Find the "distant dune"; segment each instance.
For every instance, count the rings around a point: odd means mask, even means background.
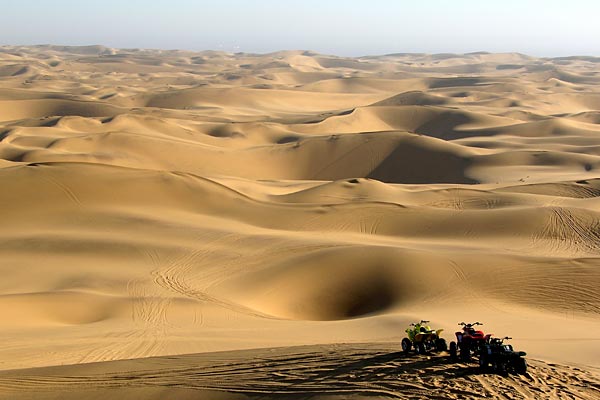
[[[302,51],[286,51],[263,55],[42,45],[28,47],[0,46],[0,313],[0,398],[50,398],[61,390],[73,398],[165,398],[263,398],[311,396],[342,398],[345,392],[388,398],[427,398],[428,391],[445,399],[476,394],[491,397],[514,389],[513,398],[599,398],[600,351],[600,73],[596,57],[544,59],[517,54],[393,54],[375,57],[345,58]],[[533,370],[529,377],[505,378],[476,374],[466,365],[448,363],[444,357],[407,359],[397,351],[408,323],[428,318],[451,341],[458,321],[483,320],[485,330],[514,337],[513,345],[528,352]],[[283,366],[298,367],[297,377]]]

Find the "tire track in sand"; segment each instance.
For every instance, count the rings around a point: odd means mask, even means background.
[[[140,358],[158,354],[163,346],[164,339],[168,337],[168,329],[170,325],[167,318],[168,310],[172,300],[170,296],[166,296],[146,279],[133,279],[127,282],[127,292],[131,301],[131,320],[134,326],[133,330],[122,332],[113,333],[104,337],[99,343],[81,358],[80,363],[95,362],[128,358]],[[161,260],[157,250],[139,250],[148,257],[154,268],[158,268]]]
[[[600,375],[597,370],[589,370],[531,360],[528,375],[512,375],[505,377],[492,374],[481,374],[477,366],[449,362],[447,355],[407,356],[400,352],[398,343],[376,344],[343,344],[321,345],[162,357],[136,361],[128,368],[130,361],[118,361],[95,367],[80,366],[75,369],[71,366],[0,372],[0,397],[18,394],[35,395],[64,392],[84,393],[88,390],[126,390],[133,387],[166,390],[172,387],[202,391],[206,390],[242,394],[265,399],[309,397],[319,395],[375,396],[381,398],[412,399],[473,399],[477,398],[536,399],[567,398],[585,400],[597,399],[600,395]]]
[[[598,254],[600,251],[600,221],[593,219],[589,221],[577,214],[567,208],[561,207],[551,207],[549,216],[545,225],[539,233],[532,236],[533,247],[547,240],[551,240],[551,251],[558,252],[570,251],[575,254],[583,253],[590,254],[588,253]]]
[[[154,284],[172,294],[176,294],[196,300],[212,304],[229,310],[238,313],[257,317],[273,319],[273,317],[228,300],[211,295],[205,290],[208,285],[200,283],[198,279],[194,279],[193,275],[200,273],[206,277],[217,271],[227,268],[227,263],[217,263],[211,259],[212,253],[209,248],[219,242],[227,241],[227,248],[235,248],[234,243],[240,237],[232,234],[226,234],[210,242],[204,242],[202,247],[184,253],[178,257],[167,260],[151,273]],[[241,256],[235,256],[234,260]]]

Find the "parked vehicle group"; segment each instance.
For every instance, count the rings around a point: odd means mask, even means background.
[[[478,322],[468,323],[462,322],[458,324],[462,328],[455,333],[457,341],[451,341],[448,349],[446,341],[440,335],[443,329],[434,330],[426,323],[430,321],[423,320],[411,324],[406,330],[407,337],[403,338],[401,343],[403,352],[408,355],[413,348],[416,354],[424,354],[430,352],[440,352],[448,350],[451,360],[467,363],[477,358],[481,372],[496,372],[504,375],[509,373],[526,374],[527,370],[526,353],[522,351],[515,351],[511,344],[506,343],[511,337],[493,337],[493,334],[487,334],[478,328],[482,323]]]

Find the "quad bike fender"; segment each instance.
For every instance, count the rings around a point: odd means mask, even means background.
[[[439,337],[441,333],[441,331],[442,333],[444,329],[440,329],[436,330],[436,336],[437,336]]]
[[[418,343],[423,342],[430,340],[432,340],[432,334],[430,333],[417,333],[414,338],[414,341]]]
[[[484,340],[487,342],[488,342],[493,334],[487,334],[484,336]]]

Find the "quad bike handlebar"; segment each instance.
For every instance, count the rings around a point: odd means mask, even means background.
[[[462,322],[457,324],[460,326],[469,327],[475,326],[482,325],[484,324],[479,322],[469,323]]]
[[[503,344],[503,341],[512,339],[511,337],[505,336],[507,337],[499,338],[493,338],[491,339],[491,343],[496,343]]]
[[[412,323],[408,326],[412,326],[421,325],[425,323],[429,323],[431,321],[425,320],[421,320],[420,322],[416,323]]]

